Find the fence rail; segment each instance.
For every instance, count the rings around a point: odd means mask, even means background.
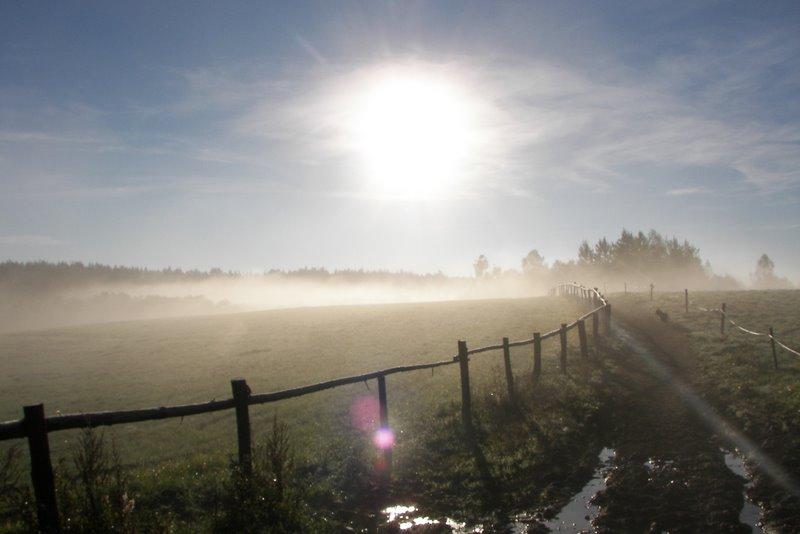
[[[544,334],[537,332],[531,338],[511,342],[506,337],[501,344],[468,349],[465,341],[458,341],[458,354],[450,358],[433,362],[392,367],[359,375],[345,377],[276,392],[252,394],[244,379],[231,380],[232,398],[201,403],[140,409],[69,414],[46,417],[43,404],[23,407],[24,418],[0,423],[0,441],[27,438],[29,447],[32,480],[40,530],[47,532],[57,532],[60,528],[48,439],[49,432],[174,418],[234,409],[236,414],[239,461],[244,474],[252,471],[252,461],[249,414],[249,406],[279,401],[350,384],[376,379],[379,387],[380,429],[388,430],[388,411],[385,378],[390,375],[459,364],[462,400],[462,420],[468,434],[472,432],[471,397],[469,382],[469,356],[492,351],[503,351],[509,399],[514,402],[514,387],[509,352],[510,347],[533,345],[534,368],[533,373],[536,379],[541,373],[541,341],[558,336],[561,342],[560,361],[561,372],[566,372],[567,360],[566,332],[577,327],[579,332],[580,352],[582,358],[588,358],[588,344],[584,320],[592,318],[592,337],[598,338],[601,320],[606,334],[610,332],[611,306],[597,288],[589,288],[574,282],[563,282],[550,292],[554,295],[568,296],[593,305],[592,309],[574,321]],[[391,451],[384,450],[384,459],[388,465]]]

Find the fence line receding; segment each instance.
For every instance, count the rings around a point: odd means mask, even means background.
[[[541,374],[541,341],[558,335],[561,341],[560,360],[560,372],[566,372],[567,360],[566,332],[578,327],[581,358],[589,357],[585,321],[591,317],[593,338],[600,336],[600,322],[606,335],[610,332],[611,306],[597,288],[589,288],[573,282],[564,282],[551,291],[551,295],[568,296],[591,305],[591,310],[572,322],[545,333],[535,332],[532,338],[514,341],[504,338],[501,344],[469,349],[465,341],[458,341],[458,354],[450,358],[434,362],[399,366],[275,392],[253,394],[243,378],[231,380],[232,398],[200,403],[142,409],[69,414],[46,417],[43,404],[24,406],[22,419],[0,423],[0,441],[27,438],[30,457],[32,484],[36,501],[37,518],[41,531],[58,532],[60,527],[48,436],[50,432],[182,417],[232,409],[236,411],[236,419],[239,463],[243,473],[250,473],[252,469],[251,440],[249,406],[268,403],[374,379],[378,380],[380,422],[378,431],[388,431],[388,403],[386,393],[386,379],[389,375],[458,364],[460,368],[462,420],[467,434],[472,432],[471,396],[469,376],[469,356],[492,351],[503,351],[509,399],[514,402],[514,387],[509,352],[510,347],[533,345],[534,379]],[[383,450],[385,465],[390,464],[390,447]]]

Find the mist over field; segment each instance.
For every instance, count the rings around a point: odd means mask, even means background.
[[[22,289],[7,281],[0,282],[0,332],[125,320],[231,313],[270,309],[342,305],[438,301],[452,300],[532,296],[545,293],[546,287],[542,282],[514,277],[477,279],[460,277],[399,275],[361,276],[354,277],[335,273],[324,276],[260,275],[208,275],[202,278],[187,277],[176,281],[149,282],[92,280],[78,285],[42,290],[34,288]]]
[[[648,291],[651,283],[661,291],[695,290],[762,289],[786,289],[794,286],[787,279],[776,275],[774,263],[765,255],[757,261],[754,273],[747,282],[715,274],[708,262],[703,263],[698,249],[688,242],[664,237],[656,231],[633,233],[624,230],[616,241],[602,239],[591,245],[585,241],[579,246],[577,260],[548,262],[534,249],[522,258],[518,268],[506,269],[493,265],[484,254],[473,260],[473,277],[358,270],[329,271],[323,268],[244,274],[213,269],[207,272],[177,269],[151,270],[76,263],[8,262],[0,265],[0,332],[116,321],[230,313],[272,309],[323,306],[529,297],[546,294],[558,281],[581,280],[604,291]]]

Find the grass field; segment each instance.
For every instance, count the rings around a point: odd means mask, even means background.
[[[508,403],[500,350],[471,357],[475,440],[465,434],[461,422],[458,366],[388,377],[389,419],[396,436],[390,485],[384,493],[378,454],[371,439],[375,424],[376,383],[353,385],[250,409],[261,472],[243,491],[230,461],[236,457],[233,412],[113,427],[103,435],[115,438],[128,478],[124,488],[136,501],[135,518],[102,524],[133,524],[132,531],[246,531],[245,524],[270,524],[261,531],[394,531],[379,510],[386,505],[415,505],[420,516],[498,529],[509,526],[520,513],[542,527],[593,475],[601,448],[616,450],[597,527],[646,529],[653,521],[667,529],[683,524],[710,531],[746,531],[737,518],[744,484],[725,467],[722,438],[699,422],[671,385],[681,379],[794,477],[800,473],[797,381],[800,363],[782,352],[775,372],[768,341],[730,330],[721,336],[718,315],[696,310],[727,303],[731,318],[759,332],[771,324],[788,345],[797,345],[796,313],[800,292],[693,293],[690,313],[683,313],[683,294],[657,294],[654,303],[642,294],[611,295],[619,337],[590,339],[590,359],[579,358],[575,332],[570,333],[569,373],[558,372],[558,340],[544,342],[544,372],[538,383],[532,379],[532,347],[511,349],[518,399]],[[470,347],[497,343],[503,335],[519,340],[571,320],[586,309],[564,297],[301,309],[188,319],[136,322],[0,336],[0,348],[12,373],[1,378],[4,418],[18,417],[19,405],[44,400],[49,412],[132,408],[230,397],[229,378],[243,375],[256,392],[277,390],[396,365],[440,360],[455,354],[457,339],[466,339]],[[65,517],[80,518],[82,497],[68,489],[81,481],[75,453],[80,433],[52,434],[56,459]],[[780,531],[795,529],[798,505],[765,477],[757,476],[750,496],[763,508],[768,525]],[[273,461],[292,457],[285,470],[288,494],[275,498]],[[290,454],[274,454],[273,417],[286,424]],[[659,360],[672,374],[668,381],[654,373],[648,358]],[[631,334],[653,350],[644,357],[625,338]],[[0,501],[0,521],[14,508]],[[656,316],[656,308],[670,314],[665,323]],[[103,492],[113,494],[113,485],[106,481]]]
[[[513,339],[529,338],[534,330],[546,331],[577,315],[580,308],[563,300],[533,299],[295,309],[199,318],[131,322],[0,335],[0,350],[4,371],[0,377],[0,419],[6,420],[21,417],[21,405],[44,402],[47,413],[130,409],[229,398],[231,378],[244,377],[254,392],[273,391],[398,365],[439,360],[457,353],[456,341],[463,338],[473,347],[497,342],[504,334]],[[179,453],[212,451],[231,446],[234,431],[231,412],[169,421],[126,425],[115,432],[129,460],[159,460]],[[421,406],[457,398],[459,383],[456,365],[438,370],[389,377],[390,415],[401,432],[404,420],[418,416]],[[364,395],[374,395],[374,384],[350,386],[253,409],[255,429],[278,412],[308,431],[347,414],[352,401]],[[475,358],[474,384],[479,387],[496,377],[490,371],[503,363],[499,351]],[[521,372],[530,367],[530,347],[516,351],[515,366]]]
[[[529,338],[534,331],[548,331],[586,311],[568,298],[524,299],[297,309],[210,317],[133,322],[0,335],[0,350],[6,371],[0,378],[0,413],[3,419],[19,418],[21,405],[44,401],[47,413],[126,409],[192,402],[230,397],[230,378],[244,376],[254,392],[272,391],[403,364],[435,361],[455,355],[459,338],[473,347],[500,342],[500,337]],[[600,381],[596,371],[577,357],[577,332],[570,332],[570,375],[558,374],[557,339],[543,343],[543,380],[532,388],[532,347],[512,348],[512,360],[521,400],[517,411],[508,406],[500,351],[473,356],[470,367],[481,452],[466,448],[459,418],[459,378],[457,365],[388,377],[389,421],[398,439],[394,451],[394,500],[413,502],[431,513],[475,521],[486,515],[557,506],[590,474],[600,446],[590,429],[599,407],[593,391]],[[250,409],[255,441],[264,441],[275,417],[287,424],[297,456],[303,459],[300,476],[312,490],[308,499],[348,517],[375,499],[371,493],[371,435],[359,429],[357,408],[377,397],[374,380]],[[232,411],[173,420],[117,426],[103,432],[114,441],[134,477],[139,509],[169,508],[187,528],[208,509],[206,492],[218,487],[235,449],[235,425]],[[70,461],[79,433],[62,432],[50,435],[55,457]],[[376,520],[373,509],[364,513]]]
[[[747,335],[727,323],[725,336],[720,333],[720,315],[702,311],[697,308],[715,309],[726,303],[728,317],[749,330],[766,333],[772,325],[776,337],[792,348],[800,348],[800,291],[780,291],[700,292],[690,294],[689,314],[684,312],[684,293],[656,294],[653,302],[644,294],[612,295],[612,299],[620,316],[638,328],[637,332],[649,336],[658,345],[675,354],[681,354],[693,387],[736,428],[745,433],[760,450],[779,464],[780,469],[798,481],[800,477],[800,359],[777,347],[778,370],[774,369],[772,353],[768,337]],[[789,531],[798,527],[796,516],[800,501],[796,496],[787,498],[787,491],[756,470],[756,483],[751,497],[767,511],[765,519],[779,530]],[[656,308],[669,313],[669,322],[661,322],[655,315]]]

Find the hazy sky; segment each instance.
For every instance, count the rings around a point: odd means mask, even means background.
[[[535,247],[549,260],[575,257],[579,240],[618,236],[620,229],[654,229],[693,241],[718,271],[745,277],[763,251],[774,258],[778,272],[800,282],[800,2],[376,2],[293,2],[263,2],[1,2],[0,7],[0,259],[68,259],[118,264],[255,270],[307,266],[383,268],[467,273],[480,252],[504,267],[516,267],[525,252]],[[406,188],[403,176],[417,175]]]

